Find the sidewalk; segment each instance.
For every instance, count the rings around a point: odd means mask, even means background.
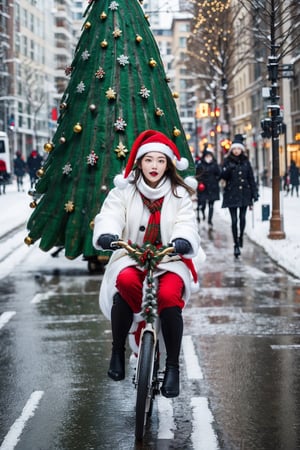
[[[15,181],[11,184],[6,186],[6,194],[0,194],[0,238],[14,228],[19,227],[26,222],[33,210],[29,206],[30,202],[32,201],[32,197],[27,194],[30,188],[30,184],[29,177],[25,176],[24,179],[24,192],[17,192],[17,186]],[[24,225],[24,238],[26,235],[26,228]]]
[[[286,239],[277,240],[269,239],[268,236],[270,229],[270,220],[262,221],[262,204],[270,205],[270,217],[272,213],[272,192],[271,188],[265,187],[260,187],[260,196],[259,201],[254,204],[253,211],[248,211],[246,216],[247,222],[246,229],[246,233],[251,240],[263,247],[273,260],[289,272],[300,279],[300,197],[295,196],[285,196],[285,192],[280,192],[280,210],[283,221],[283,228],[286,235]],[[228,209],[221,209],[222,200],[215,203],[215,212],[221,216],[230,225],[230,215]]]
[[[247,220],[246,233],[249,238],[264,248],[271,258],[296,277],[300,278],[300,197],[284,196],[283,192],[280,193],[281,203],[281,213],[283,217],[283,226],[286,234],[286,238],[281,240],[273,240],[268,238],[270,226],[269,220],[262,222],[262,205],[266,204],[270,205],[270,215],[272,211],[272,188],[260,187],[260,196],[259,201],[254,204],[253,212],[247,211]],[[0,238],[14,228],[26,223],[33,210],[29,206],[32,199],[28,194],[30,186],[29,181],[29,177],[24,177],[24,192],[18,192],[15,182],[7,187],[5,195],[0,195]],[[221,200],[215,203],[215,214],[217,214],[230,225],[230,218],[228,209],[221,209]],[[26,227],[24,224],[24,239],[27,234]]]

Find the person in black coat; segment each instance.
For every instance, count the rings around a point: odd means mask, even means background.
[[[291,160],[290,168],[289,172],[291,189],[291,196],[293,196],[293,192],[295,188],[295,190],[298,198],[299,196],[299,170],[294,160]]]
[[[22,153],[19,151],[16,152],[16,157],[13,162],[14,164],[14,173],[16,177],[17,181],[18,192],[19,191],[23,191],[23,178],[26,173],[26,164],[24,160],[23,161]]]
[[[31,187],[32,188],[34,187],[37,179],[38,179],[37,172],[41,167],[43,162],[42,158],[36,150],[33,150],[27,160],[27,167],[29,172]]]
[[[258,201],[258,192],[254,177],[252,168],[246,153],[243,143],[243,136],[239,134],[235,135],[230,149],[224,161],[221,173],[221,177],[226,183],[224,188],[222,208],[228,208],[231,216],[232,233],[234,242],[234,254],[237,258],[240,254],[240,249],[243,245],[243,235],[246,224],[246,217],[247,207],[252,207],[254,201]],[[239,233],[238,230],[238,221],[239,223]],[[239,222],[238,219],[238,211],[239,213]]]
[[[212,220],[214,208],[214,202],[220,198],[220,193],[219,182],[221,170],[215,158],[212,150],[206,149],[203,153],[202,159],[197,163],[196,168],[196,178],[198,182],[197,195],[198,204],[197,209],[197,218],[200,223],[200,211],[201,209],[203,221],[205,219],[205,211],[207,203],[208,205],[208,223],[211,228],[212,226]]]

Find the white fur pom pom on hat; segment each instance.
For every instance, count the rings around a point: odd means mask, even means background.
[[[197,189],[198,183],[195,177],[191,176],[189,176],[184,179],[184,180],[186,184],[196,191]]]

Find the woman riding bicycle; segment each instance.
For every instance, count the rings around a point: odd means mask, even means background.
[[[119,238],[141,245],[147,241],[157,247],[173,244],[176,255],[165,256],[155,272],[157,283],[158,313],[161,323],[161,329],[166,349],[166,369],[161,392],[165,397],[175,397],[179,395],[179,356],[183,331],[182,309],[190,296],[193,283],[197,283],[197,274],[192,260],[200,250],[200,242],[195,214],[191,197],[194,191],[176,172],[176,167],[181,170],[187,169],[187,159],[181,158],[177,146],[166,136],[160,132],[152,130],[146,130],[138,136],[133,144],[124,175],[115,176],[115,188],[110,191],[104,202],[100,212],[95,218],[93,244],[96,249],[111,250],[111,243]],[[112,334],[112,352],[108,374],[115,381],[125,379],[125,341],[132,324],[134,314],[138,314],[141,309],[145,272],[121,249],[114,252],[106,268],[100,291],[100,306],[105,316],[111,320]]]

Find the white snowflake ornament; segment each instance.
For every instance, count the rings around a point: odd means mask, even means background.
[[[142,86],[139,92],[139,93],[143,99],[144,97],[146,100],[149,96],[150,98],[150,95],[151,91],[149,90],[144,86]]]
[[[113,11],[118,10],[119,5],[116,1],[112,1],[109,6],[109,9]]]
[[[124,55],[123,53],[122,55],[121,55],[117,58],[117,62],[118,61],[120,65],[124,67],[125,65],[129,64],[129,57]]]
[[[90,154],[87,157],[87,164],[91,166],[92,166],[96,165],[98,158],[98,157],[95,153],[93,149]]]
[[[62,170],[62,173],[65,175],[69,175],[72,171],[72,167],[70,163],[68,161],[67,165],[66,163]]]
[[[124,119],[119,117],[115,123],[114,124],[116,130],[119,131],[124,131],[126,126],[127,126],[127,124]]]
[[[82,60],[86,61],[87,60],[89,59],[90,55],[91,54],[87,51],[89,50],[85,50],[81,55]]]
[[[82,81],[77,85],[76,89],[77,93],[83,93],[85,90],[85,85],[83,81]]]

